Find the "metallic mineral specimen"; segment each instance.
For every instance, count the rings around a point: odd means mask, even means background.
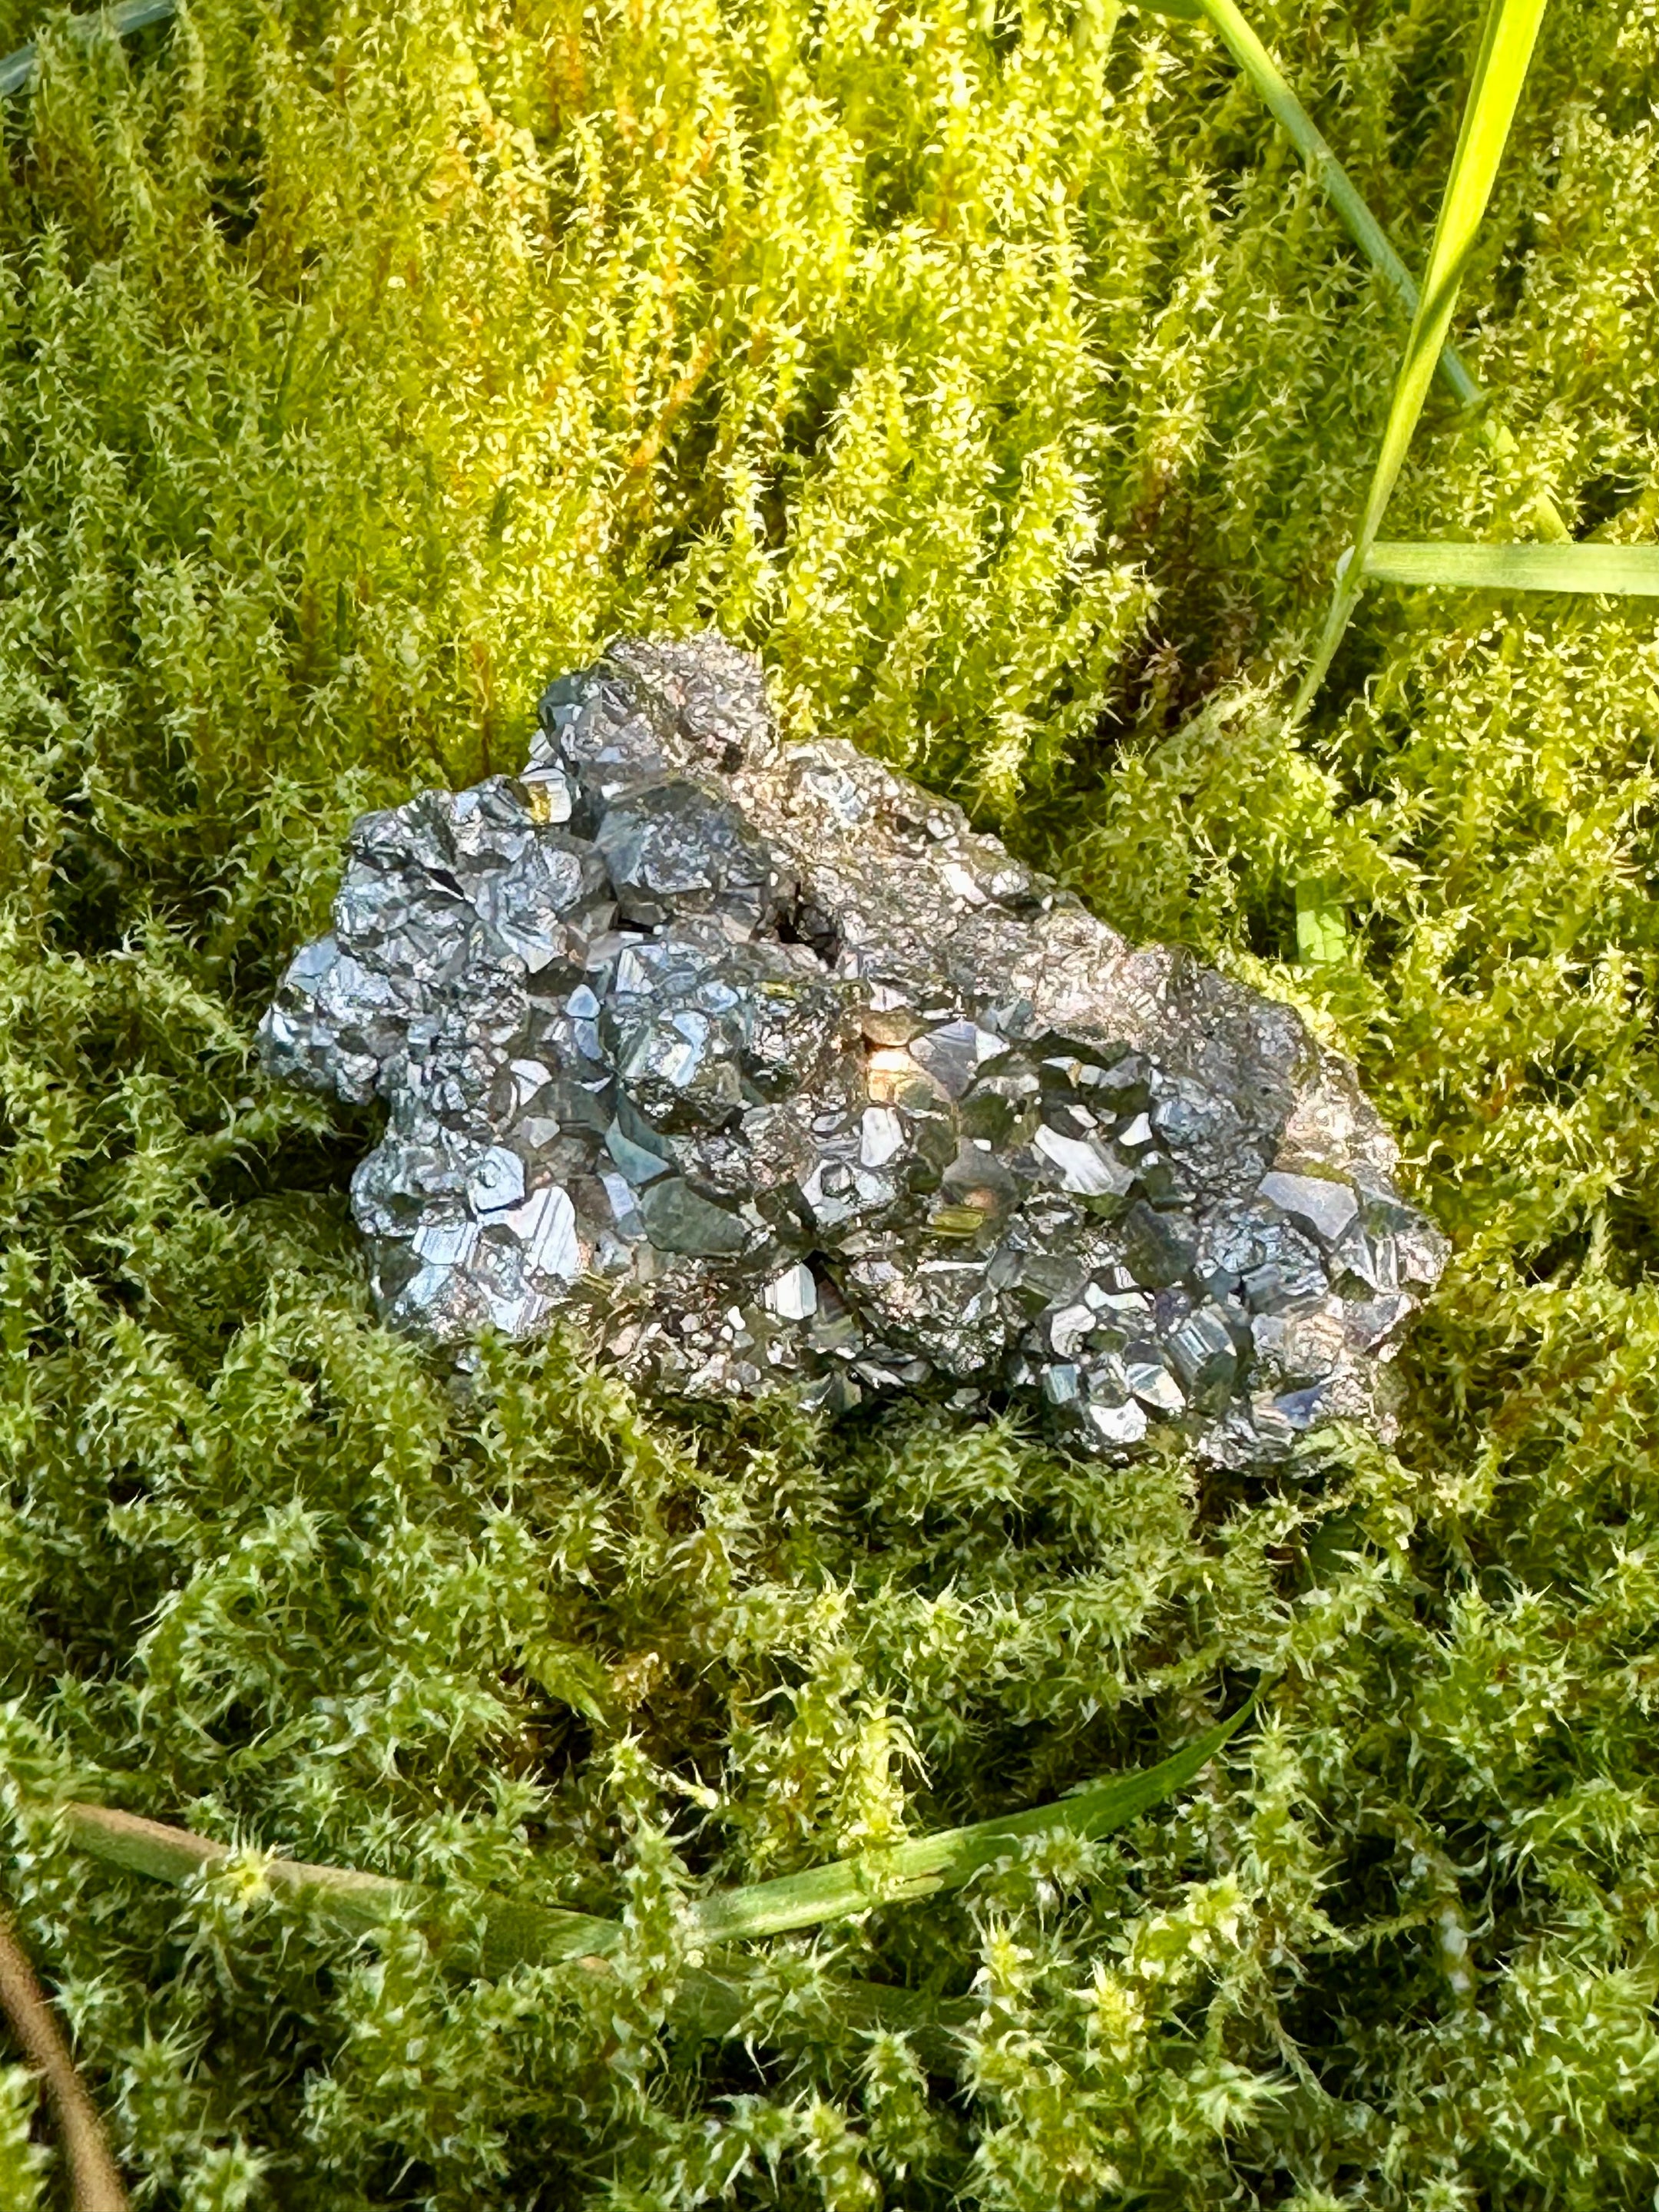
[[[1395,1152],[1345,1063],[1312,1042],[1295,1013],[1164,947],[1134,948],[943,802],[842,742],[780,743],[757,661],[717,638],[618,644],[599,665],[550,686],[526,773],[416,799],[356,823],[331,933],[294,960],[261,1032],[272,1071],[350,1101],[385,1100],[389,1124],[352,1185],[382,1311],[392,1322],[453,1343],[488,1328],[524,1337],[565,1313],[629,1376],[677,1395],[797,1394],[834,1409],[872,1393],[932,1389],[960,1407],[1033,1390],[1069,1441],[1115,1457],[1171,1424],[1224,1465],[1271,1460],[1323,1418],[1387,1421],[1379,1384],[1402,1324],[1441,1272],[1443,1243],[1390,1181]]]

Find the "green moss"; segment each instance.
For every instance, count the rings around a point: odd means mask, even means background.
[[[122,52],[45,30],[41,84],[6,107],[0,178],[0,1736],[9,1888],[144,2205],[185,2208],[807,2207],[1370,2206],[1437,2212],[1649,2205],[1659,2170],[1659,1195],[1656,643],[1642,608],[1372,591],[1309,728],[1289,738],[1283,704],[1364,484],[1401,332],[1393,311],[1204,30],[1104,7],[408,0],[395,9],[208,0]],[[368,1126],[265,1085],[250,1038],[280,963],[324,911],[356,811],[518,757],[539,679],[623,629],[713,621],[762,648],[792,730],[840,730],[948,787],[1129,930],[1176,938],[1298,1004],[1359,1060],[1457,1257],[1407,1358],[1411,1414],[1396,1456],[1340,1437],[1283,1476],[1233,1482],[1160,1457],[1117,1474],[1055,1462],[1013,1428],[650,1411],[556,1346],[488,1353],[469,1389],[372,1324],[344,1199]],[[1432,402],[1390,523],[1401,534],[1526,535],[1538,490],[1610,539],[1652,535],[1659,342],[1651,21],[1558,0],[1458,327],[1514,453]],[[700,2045],[664,2024],[687,1960],[680,1896],[1036,1801],[1184,1741],[1267,1669],[1261,1725],[1187,1797],[1103,1845],[1052,1845],[965,1893],[752,1952],[744,2034]],[[260,1888],[252,1856],[183,1899],[76,1856],[25,1802],[76,1791],[263,1848],[447,1885],[461,1926],[485,1886],[628,1917],[615,1978],[568,1966],[458,1978],[414,1924],[354,1946]],[[1421,262],[1475,25],[1466,0],[1286,5],[1262,27],[1408,259]],[[969,2003],[955,2075],[837,2006],[848,1973]],[[29,2201],[27,2085],[0,2075],[0,2194]],[[1316,884],[1338,957],[1297,965],[1297,887]],[[38,27],[28,0],[0,0],[0,48]]]

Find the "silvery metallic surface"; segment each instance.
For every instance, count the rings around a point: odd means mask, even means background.
[[[840,741],[781,744],[755,659],[714,637],[617,646],[599,665],[551,684],[525,775],[420,797],[356,823],[331,933],[294,960],[261,1033],[274,1072],[349,1101],[385,1100],[389,1125],[352,1185],[382,1310],[393,1324],[456,1342],[487,1327],[524,1337],[568,1313],[630,1377],[680,1395],[796,1394],[836,1409],[872,1394],[926,1389],[963,1405],[1030,1392],[1071,1442],[1118,1456],[1167,1424],[1230,1466],[1272,1458],[1326,1417],[1387,1422],[1378,1386],[1403,1322],[1441,1272],[1443,1242],[1394,1187],[1395,1149],[1346,1064],[1313,1043],[1293,1012],[1164,947],[1134,948],[942,802]]]

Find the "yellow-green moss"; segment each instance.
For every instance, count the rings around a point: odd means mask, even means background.
[[[1127,9],[842,0],[399,0],[396,7],[205,0],[122,51],[44,28],[41,82],[4,110],[0,184],[0,1723],[4,1880],[146,2207],[797,2209],[1370,2206],[1431,2212],[1648,2207],[1659,2175],[1659,1054],[1658,654],[1650,610],[1374,591],[1301,738],[1282,708],[1364,480],[1401,333],[1395,315],[1205,31]],[[471,1392],[371,1323],[343,1195],[368,1125],[267,1086],[248,1047],[279,964],[320,919],[356,811],[518,758],[538,682],[620,630],[716,622],[763,649],[791,729],[842,731],[938,782],[1133,932],[1176,937],[1298,1003],[1359,1060],[1457,1255],[1408,1358],[1412,1412],[1397,1456],[1342,1439],[1280,1478],[1225,1482],[1168,1458],[1119,1474],[1054,1462],[1018,1434],[904,1413],[844,1425],[644,1410],[562,1350],[490,1351]],[[1524,535],[1540,488],[1587,532],[1646,539],[1659,514],[1653,10],[1557,0],[1458,331],[1516,444],[1505,463],[1437,400],[1398,499],[1399,533]],[[1189,1796],[1105,1846],[1052,1850],[966,1893],[755,1953],[750,2039],[696,2046],[663,2027],[684,1957],[677,1895],[1041,1798],[1182,1741],[1266,1669],[1261,1726]],[[72,1790],[301,1856],[529,1894],[629,1915],[622,1972],[449,1978],[413,1926],[355,1950],[234,1873],[182,1899],[74,1856],[23,1802]],[[1468,0],[1284,2],[1261,26],[1409,260],[1420,261],[1476,27]],[[844,1972],[975,2002],[956,2078],[848,2025],[835,1993]],[[1346,914],[1346,957],[1295,966],[1297,884]],[[0,2191],[33,2192],[23,2082],[0,2074]],[[41,27],[30,0],[0,0],[0,49]]]

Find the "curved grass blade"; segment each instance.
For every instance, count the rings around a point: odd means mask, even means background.
[[[721,1943],[787,1932],[960,1886],[1030,1836],[1057,1829],[1094,1838],[1108,1834],[1186,1786],[1243,1725],[1257,1702],[1255,1693],[1237,1712],[1161,1763],[1025,1812],[946,1831],[861,1857],[708,1896],[687,1906],[691,1926],[705,1943]],[[227,1844],[113,1808],[72,1802],[58,1809],[69,1835],[81,1848],[128,1870],[177,1884],[224,1863],[233,1854]],[[487,1900],[486,1972],[522,1962],[604,1957],[621,1941],[622,1924],[612,1919],[495,1896]],[[264,1863],[264,1880],[271,1888],[305,1898],[328,1922],[359,1934],[402,1910],[435,1914],[438,1893],[422,1886],[354,1869],[276,1859]]]
[[[175,15],[177,0],[119,0],[116,6],[71,19],[68,27],[71,35],[88,44],[103,30],[119,39]],[[0,58],[0,97],[25,89],[32,84],[36,72],[37,50],[32,42]]]
[[[943,1832],[881,1851],[708,1897],[692,1908],[698,1930],[711,1944],[785,1932],[963,1886],[976,1872],[1006,1856],[1025,1838],[1058,1829],[1093,1839],[1107,1835],[1187,1785],[1243,1725],[1256,1703],[1255,1694],[1238,1711],[1160,1764],[1026,1812]]]
[[[714,1895],[691,1904],[687,1913],[696,1935],[709,1946],[790,1931],[960,1886],[1030,1836],[1057,1829],[1091,1838],[1108,1834],[1185,1786],[1247,1720],[1257,1703],[1255,1692],[1239,1711],[1164,1761],[1048,1806],[920,1838],[888,1852]],[[617,1920],[494,1896],[488,1899],[477,1971],[493,1978],[519,1965],[573,1961],[599,1979],[607,1976],[624,1930]],[[69,1837],[82,1849],[125,1869],[178,1885],[226,1863],[234,1853],[222,1842],[112,1808],[72,1802],[57,1808]],[[429,1923],[440,1920],[438,1893],[428,1887],[353,1869],[274,1858],[261,1868],[267,1887],[307,1902],[325,1921],[348,1934],[361,1935],[404,1911]],[[957,2033],[973,2008],[963,2001],[933,2000],[896,1986],[837,1978],[831,2000],[842,2018],[857,2027],[903,2032],[929,2065],[948,2069],[957,2054]],[[734,2031],[752,2012],[745,1990],[733,1974],[695,1968],[684,1976],[673,2009],[676,2027],[694,2035],[716,2039]]]
[[[496,1896],[490,1898],[477,1970],[490,1979],[520,1966],[574,1961],[597,1979],[612,1972],[607,1960],[623,1933],[617,1921]],[[74,1843],[108,1863],[177,1886],[227,1863],[233,1850],[222,1842],[112,1808],[70,1802],[58,1810]],[[303,1902],[328,1925],[349,1936],[365,1934],[404,1911],[430,1926],[437,1919],[438,1893],[425,1887],[349,1869],[276,1859],[264,1862],[261,1875],[269,1888]],[[859,1981],[836,1980],[833,2000],[842,2014],[860,2027],[900,2029],[914,2037],[930,2063],[949,2063],[953,2008],[902,1988]],[[716,2039],[734,2028],[749,2010],[743,1990],[732,1978],[695,1970],[684,1976],[674,2011],[676,2025],[696,2034]]]
[[[230,1845],[114,1808],[71,1802],[60,1809],[70,1838],[88,1852],[129,1871],[178,1884],[222,1865],[233,1856]],[[304,1899],[325,1921],[346,1933],[361,1934],[405,1910],[421,1916],[436,1910],[437,1893],[419,1885],[358,1870],[277,1858],[263,1863],[264,1883],[274,1891]],[[546,1962],[605,1952],[614,1947],[621,1933],[619,1923],[606,1918],[496,1898],[490,1900],[486,1947],[491,1972],[526,1961]]]
[[[1411,316],[1415,319],[1420,304],[1417,285],[1373,212],[1297,97],[1277,64],[1234,0],[1191,0],[1177,9],[1163,0],[1156,12],[1206,17],[1296,149],[1352,235]],[[1460,405],[1471,409],[1481,404],[1486,395],[1449,342],[1440,347],[1437,367]]]
[[[1419,302],[1419,289],[1376,217],[1294,94],[1275,60],[1233,0],[1137,0],[1139,6],[1166,16],[1209,21],[1297,151],[1341,220],[1405,309],[1407,318],[1415,318]],[[1437,356],[1439,373],[1461,407],[1471,411],[1484,405],[1486,393],[1447,338]],[[1570,535],[1550,494],[1540,487],[1534,494],[1531,507],[1539,529],[1551,540],[1566,542]],[[1509,463],[1516,441],[1505,426],[1489,419],[1481,425],[1480,436],[1501,465]]]
[[[1649,597],[1659,597],[1659,545],[1629,546],[1578,544],[1492,544],[1375,541],[1364,561],[1366,579],[1406,585]]]
[[[1462,276],[1486,208],[1534,48],[1547,0],[1490,0],[1482,43],[1431,249],[1423,289],[1395,391],[1384,435],[1353,546],[1339,567],[1332,602],[1319,645],[1293,704],[1292,720],[1299,720],[1319,688],[1353,611],[1384,511],[1400,471],[1448,331]]]

